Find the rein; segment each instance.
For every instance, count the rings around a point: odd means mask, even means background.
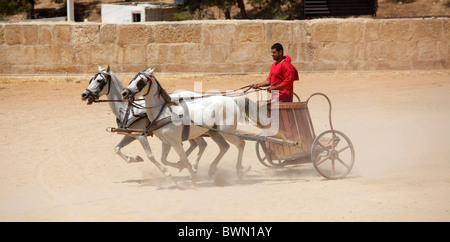
[[[244,93],[239,93],[231,95],[227,95],[229,97],[237,97],[249,94],[250,93],[262,91],[269,91],[269,89],[267,88],[259,88],[261,87],[254,88],[258,90],[248,91],[253,87],[250,85],[249,85],[233,90],[235,92],[242,89],[244,89],[246,90],[242,92]],[[192,97],[192,99],[197,99],[210,97],[214,96],[218,96],[214,94],[209,94],[211,95],[202,95],[198,97]],[[224,91],[220,91],[221,95],[225,95],[228,93]],[[182,97],[181,97],[177,100],[182,101],[185,99]]]
[[[238,94],[234,95],[235,97],[245,95],[249,93],[251,93],[261,91],[268,91],[268,88],[261,88],[259,87],[255,89],[258,89],[250,92],[247,92],[252,88],[251,85],[247,85],[240,88],[235,89],[232,91],[236,91],[244,89],[243,94]],[[141,105],[136,103],[137,102],[130,102],[133,107],[140,109],[149,109],[154,108],[160,106],[146,107]],[[93,101],[94,103],[109,102],[126,102],[122,100],[107,99],[105,100],[97,100]],[[197,97],[192,97],[193,99],[200,98],[205,98],[213,96],[217,96],[213,94],[209,94],[211,95],[204,95]],[[146,100],[143,98],[141,99],[137,99],[134,101],[139,101]],[[180,97],[178,101],[182,101],[184,97]],[[221,94],[225,94],[227,93],[222,91]],[[144,96],[148,95],[148,93],[147,92]]]

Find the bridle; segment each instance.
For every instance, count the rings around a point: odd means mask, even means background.
[[[145,71],[140,71],[130,82],[130,84],[135,80],[138,75],[142,75],[145,77],[145,81],[142,77],[136,84],[137,89],[138,87],[138,92],[141,91],[148,83],[148,88],[147,92],[143,95],[144,97],[148,95],[150,91],[151,87],[151,85],[153,82],[153,77],[155,76],[147,74]]]
[[[107,96],[110,92],[111,86],[111,75],[104,73],[98,73],[89,81],[89,85],[99,76],[103,77],[100,79],[102,80],[99,86],[98,87],[98,91],[95,92],[95,93],[88,89],[88,87],[85,91],[89,94],[88,95],[93,97],[96,99],[100,98],[99,97],[99,93],[102,91],[106,84],[110,84],[108,86],[108,90],[106,94]]]
[[[142,96],[144,97],[148,95],[150,91],[152,84],[154,80],[154,76],[152,75],[147,74],[145,71],[141,71],[131,80],[129,85],[140,75],[142,75],[146,78],[141,78],[136,84],[138,91],[133,94],[135,94],[138,92],[142,91],[143,88],[148,85],[148,87],[147,92]],[[128,101],[129,105],[139,109],[150,109],[155,108],[161,106],[159,105],[158,105],[150,107],[146,107],[136,103],[134,99]],[[131,93],[131,90],[127,88],[129,92]],[[166,104],[165,102],[164,107]]]

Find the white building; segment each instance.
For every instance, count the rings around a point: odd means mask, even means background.
[[[173,21],[173,14],[179,11],[181,5],[173,4],[160,3],[128,2],[123,3],[103,4],[101,6],[101,13],[102,23],[130,23],[135,22],[158,21]]]

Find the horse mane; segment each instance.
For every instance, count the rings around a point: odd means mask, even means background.
[[[163,89],[161,85],[158,81],[154,75],[154,82],[156,82],[158,89],[158,96],[163,98],[164,101],[167,102],[172,105],[178,105],[178,103],[172,101],[172,100],[168,93]]]
[[[125,87],[123,83],[119,78],[116,73],[112,72],[108,73],[110,74],[112,80],[114,80],[119,86],[121,90],[125,89]]]

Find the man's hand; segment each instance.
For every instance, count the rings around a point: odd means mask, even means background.
[[[250,86],[255,89],[259,88],[259,84],[257,83],[253,84]]]
[[[255,89],[262,88],[260,87],[270,86],[270,82],[266,80],[265,81],[257,83],[252,84],[252,86],[251,87]]]

